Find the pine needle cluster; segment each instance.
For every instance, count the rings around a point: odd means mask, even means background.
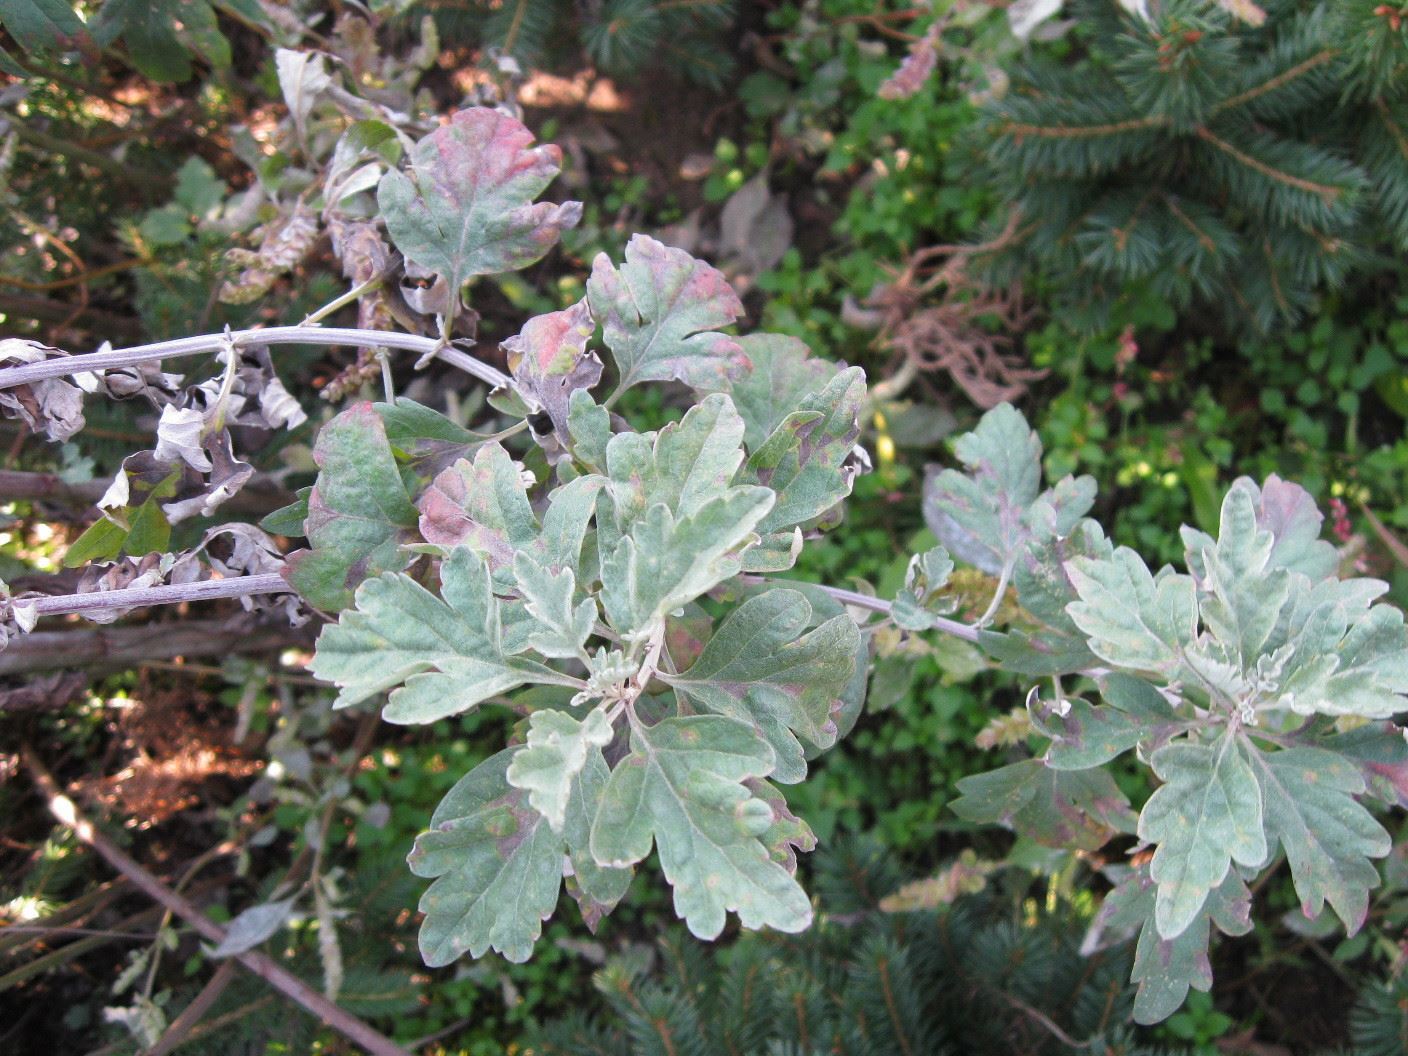
[[[593,979],[607,1006],[606,1016],[580,1009],[546,1026],[525,1041],[524,1056],[868,1056],[901,1053],[911,1056],[955,1056],[978,1053],[1036,1056],[1093,1052],[1108,1056],[1188,1056],[1185,1050],[1148,1042],[1151,1032],[1132,1027],[1131,944],[1087,955],[1080,952],[1086,922],[1068,908],[1051,911],[1001,883],[947,906],[913,912],[882,912],[879,899],[901,884],[891,856],[871,840],[840,841],[816,857],[813,884],[824,910],[813,930],[798,936],[747,932],[731,945],[708,947],[679,932],[662,938],[653,959],[631,954],[610,961]],[[1334,1056],[1389,1056],[1408,1045],[1407,981],[1397,980],[1366,985],[1350,1017],[1351,1046]]]
[[[1021,220],[1016,234],[992,260],[999,274],[1035,268],[1086,325],[1100,325],[1113,305],[1136,290],[1149,289],[1179,309],[1216,307],[1237,330],[1272,330],[1301,318],[1323,292],[1385,266],[1408,249],[1408,17],[1378,0],[1267,0],[1261,26],[1238,20],[1212,0],[1150,0],[1148,20],[1109,0],[1082,0],[1069,6],[1080,28],[1060,49],[1030,54],[1013,72],[1010,92],[991,105],[984,124],[986,156]]]

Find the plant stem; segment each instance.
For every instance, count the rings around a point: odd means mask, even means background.
[[[882,599],[841,588],[819,584],[804,584],[821,590],[844,604],[866,609],[887,616],[891,613],[892,604]],[[974,644],[979,641],[979,629],[975,627],[942,617],[934,616],[934,629]],[[762,576],[744,576],[745,580],[755,583],[769,582]],[[774,584],[787,585],[787,580],[771,580]]]
[[[978,629],[985,628],[991,621],[998,610],[1005,595],[1014,569],[1013,562],[1007,561],[1001,570],[998,582],[992,599],[985,611],[975,624]]]
[[[496,388],[512,387],[511,379],[496,368],[480,361],[458,349],[442,345],[437,339],[396,332],[348,328],[327,328],[316,326],[285,326],[197,336],[106,351],[50,359],[21,366],[0,368],[0,390],[51,378],[67,376],[86,371],[100,371],[137,365],[142,363],[218,351],[230,340],[235,346],[295,344],[334,346],[377,346],[434,355]]]
[[[19,604],[32,605],[38,616],[88,612],[116,608],[128,608],[224,598],[234,598],[275,593],[292,593],[291,588],[279,573],[264,574],[182,584],[175,584],[39,598]]]
[[[79,812],[73,801],[66,796],[29,746],[24,744],[21,755],[54,817],[145,893],[188,924],[205,939],[217,945],[226,937],[226,929],[208,917],[186,898],[174,892],[109,839]],[[408,1056],[405,1050],[360,1019],[331,1002],[265,955],[251,950],[233,956],[240,964],[323,1022],[375,1056]]]
[[[365,294],[379,287],[391,273],[391,269],[387,269],[346,292],[305,317],[300,326],[312,326],[342,307],[355,301]]]

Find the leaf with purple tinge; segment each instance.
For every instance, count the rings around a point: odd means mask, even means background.
[[[588,300],[593,314],[604,326],[604,337],[620,372],[619,392],[643,381],[681,381],[701,391],[727,390],[729,381],[748,366],[749,360],[738,340],[716,331],[735,322],[743,313],[741,302],[722,274],[710,265],[639,233],[627,244],[624,263],[618,269],[604,253],[597,256],[588,285]]]
[[[1365,792],[1365,780],[1352,762],[1322,748],[1295,748],[1266,753],[1253,749],[1248,752],[1265,804],[1267,836],[1279,840],[1287,856],[1304,916],[1315,919],[1328,901],[1351,935],[1363,925],[1368,909],[1368,892],[1380,884],[1378,871],[1369,859],[1386,856],[1392,847],[1388,833],[1354,797]]]
[[[560,889],[564,841],[527,802],[527,793],[509,786],[504,775],[516,752],[512,748],[494,756],[471,771],[452,788],[434,812],[429,830],[419,836],[407,861],[415,875],[436,879],[420,900],[419,908],[425,915],[418,940],[425,963],[432,967],[448,964],[467,952],[477,958],[492,948],[514,963],[526,962],[541,931],[541,924],[554,911]]]
[[[1255,514],[1254,532],[1270,532],[1273,539],[1264,567],[1303,573],[1315,581],[1334,575],[1338,566],[1339,556],[1333,545],[1320,539],[1323,516],[1306,490],[1273,474],[1260,487],[1249,477],[1236,479],[1228,492],[1247,495]],[[1213,549],[1217,544],[1205,533],[1185,526],[1181,533],[1185,546],[1189,570],[1201,581],[1207,576],[1202,557],[1204,549]]]
[[[534,136],[521,122],[487,107],[455,112],[450,121],[417,143],[410,153],[410,172],[389,171],[381,180],[377,199],[392,240],[410,261],[440,273],[454,291],[474,276],[512,271],[535,263],[557,242],[563,229],[575,226],[581,215],[581,203],[533,203],[535,199],[560,172],[562,152],[555,145],[533,146]]]
[[[773,813],[774,821],[771,827],[762,837],[772,859],[783,867],[795,876],[799,853],[809,853],[815,849],[818,842],[808,823],[792,812],[782,792],[771,783],[763,779],[749,778],[743,783],[756,797],[769,805]]]
[[[535,541],[539,528],[529,502],[523,479],[506,450],[498,442],[485,444],[476,451],[473,462],[462,459],[439,474],[419,499],[419,528],[426,542],[446,547],[468,546],[483,554],[491,570],[497,573],[511,568],[515,553]]]
[[[409,563],[410,556],[399,547],[404,534],[416,526],[417,512],[405,490],[381,418],[366,401],[349,407],[322,428],[314,449],[314,459],[321,470],[308,500],[308,513],[304,531],[313,548],[290,555],[286,577],[295,590],[316,609],[339,610],[352,603],[352,590],[365,579],[384,571],[399,571]]]
[[[1324,742],[1328,748],[1350,759],[1358,766],[1366,784],[1366,791],[1389,806],[1408,807],[1408,746],[1401,728],[1389,722],[1377,722],[1365,725],[1333,737]]]
[[[521,396],[534,401],[550,416],[554,428],[564,443],[569,441],[567,422],[572,393],[577,390],[593,388],[601,378],[603,367],[597,355],[586,347],[596,327],[585,299],[564,310],[535,317],[527,322],[520,333],[502,343],[510,370]]]
[[[1046,846],[1096,850],[1118,832],[1131,832],[1135,818],[1123,793],[1105,770],[1059,771],[1048,767],[1039,760],[1025,760],[988,773],[968,776],[956,785],[962,796],[951,804],[951,810],[967,820],[983,824],[1001,824]]]
[[[1211,895],[1191,925],[1173,940],[1160,938],[1154,920],[1156,886],[1146,866],[1135,870],[1108,894],[1092,926],[1092,937],[1108,929],[1124,936],[1139,930],[1132,980],[1139,985],[1134,1006],[1134,1019],[1141,1024],[1157,1023],[1171,1016],[1183,1003],[1190,988],[1206,992],[1214,981],[1207,951],[1212,927],[1232,937],[1250,932],[1250,892],[1239,874],[1233,871]]]

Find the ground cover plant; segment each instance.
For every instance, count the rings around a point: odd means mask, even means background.
[[[69,613],[110,622],[138,609],[235,598],[264,622],[231,625],[211,648],[282,620],[309,651],[303,679],[226,669],[240,728],[268,737],[269,770],[224,820],[244,871],[284,831],[303,849],[229,900],[229,927],[214,924],[83,819],[28,744],[15,758],[41,785],[61,821],[211,943],[185,963],[202,987],[157,989],[169,929],[122,973],[105,1014],[145,1047],[175,1044],[229,999],[233,957],[365,1048],[400,1051],[363,1020],[452,1000],[456,980],[424,984],[408,960],[366,948],[354,913],[399,903],[426,966],[483,958],[466,976],[479,990],[531,981],[537,1010],[555,1012],[583,971],[545,982],[568,951],[594,964],[606,946],[677,915],[697,940],[748,930],[800,932],[833,913],[827,867],[802,867],[816,842],[873,822],[886,841],[931,863],[975,844],[916,904],[923,915],[994,873],[1048,877],[1047,909],[1113,986],[1118,1012],[1068,1020],[1030,996],[1040,973],[991,998],[1021,1013],[1032,1052],[1072,1043],[1123,1052],[1146,1038],[1125,1021],[1167,1022],[1163,1038],[1208,1046],[1230,1026],[1187,994],[1252,945],[1269,961],[1290,930],[1304,949],[1344,927],[1343,960],[1367,948],[1390,969],[1401,882],[1392,839],[1408,753],[1394,720],[1408,674],[1401,612],[1324,535],[1315,501],[1271,454],[1225,489],[1227,453],[1180,473],[1197,526],[1174,533],[1169,508],[1124,512],[1079,470],[1090,446],[1079,421],[1036,418],[1049,449],[1012,405],[952,374],[958,392],[993,407],[980,417],[952,408],[922,442],[939,461],[922,486],[892,444],[915,368],[884,366],[925,296],[985,297],[962,247],[912,255],[881,310],[877,357],[852,337],[880,384],[782,334],[746,331],[744,305],[722,271],[661,239],[616,227],[595,246],[601,206],[540,199],[564,162],[515,116],[512,65],[492,59],[479,90],[501,106],[458,108],[441,121],[412,94],[433,66],[424,47],[385,61],[404,111],[343,72],[351,54],[277,50],[269,65],[284,113],[243,191],[228,169],[182,167],[172,200],[144,217],[146,231],[221,261],[165,318],[215,322],[213,292],[233,325],[159,332],[173,340],[72,355],[25,338],[4,342],[0,406],[75,464],[111,399],[127,400],[126,449],[103,457],[98,520],[45,563],[72,567],[47,584],[11,576],[4,628],[18,663]],[[1323,327],[1299,346],[1248,345],[1246,373],[1316,408],[1293,355],[1330,362],[1336,414],[1373,423],[1393,404],[1396,351],[1346,366]],[[1057,415],[1114,382],[1117,405],[1149,368],[1121,319],[1086,370],[1063,366]],[[952,804],[864,774],[916,748],[941,763]],[[1366,990],[1354,1043],[1394,1037],[1393,982]],[[325,410],[299,380],[314,346],[359,350],[324,388]],[[518,277],[568,243],[582,273],[535,289]],[[30,730],[76,746],[86,734],[66,717]],[[1226,407],[1198,405],[1197,434],[1212,446]],[[971,227],[977,196],[924,215]],[[1265,402],[1266,421],[1292,416],[1312,447],[1314,417]],[[211,227],[249,195],[263,200],[239,227]],[[659,998],[668,1015],[711,1017],[678,992]],[[458,371],[483,389],[462,399],[436,390]],[[827,1031],[850,1037],[856,1009],[828,1009]],[[1320,458],[1306,480],[1321,495],[1340,466]],[[1391,489],[1397,470],[1384,454],[1361,470]],[[169,373],[179,358],[203,356],[212,376]],[[853,490],[899,514],[845,507]],[[734,190],[733,220],[765,183]],[[1360,318],[1353,335],[1388,333],[1388,321]],[[956,102],[937,122],[957,126],[973,104]],[[937,33],[904,33],[912,57]],[[268,998],[243,989],[230,1015]],[[899,57],[874,54],[869,83]],[[1353,537],[1341,502],[1332,534]],[[1037,927],[1025,908],[1003,927]],[[270,451],[287,465],[269,488]],[[225,252],[234,231],[255,248]],[[357,327],[323,325],[344,310]]]

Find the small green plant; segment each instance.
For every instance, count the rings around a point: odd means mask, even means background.
[[[326,615],[311,670],[338,688],[341,709],[377,702],[387,722],[422,726],[491,705],[516,717],[509,745],[466,773],[447,793],[409,856],[413,872],[433,881],[421,898],[420,952],[432,966],[492,951],[527,960],[565,884],[590,928],[614,908],[653,850],[688,930],[712,940],[735,913],[744,927],[804,931],[815,912],[796,876],[797,855],[816,843],[781,791],[806,779],[809,760],[834,745],[862,706],[874,636],[956,637],[1022,680],[1040,754],[962,781],[955,811],[969,822],[1006,825],[1046,845],[1089,852],[1120,836],[1133,838],[1097,921],[1105,943],[1137,936],[1135,1018],[1160,1021],[1210,981],[1206,949],[1212,933],[1248,930],[1252,882],[1285,857],[1307,918],[1330,906],[1351,932],[1360,927],[1390,839],[1360,797],[1400,803],[1408,746],[1388,719],[1408,706],[1408,632],[1376,580],[1343,579],[1310,496],[1282,479],[1236,481],[1222,502],[1218,537],[1184,528],[1185,571],[1151,570],[1134,550],[1114,547],[1093,519],[1094,481],[1069,476],[1043,488],[1040,443],[1017,410],[1000,404],[954,446],[961,468],[937,471],[925,486],[925,515],[940,544],[914,556],[891,600],[786,578],[807,540],[835,523],[867,456],[857,446],[867,389],[861,370],[817,359],[795,338],[731,334],[743,307],[719,271],[639,234],[618,261],[598,255],[580,302],[530,319],[504,344],[506,375],[451,342],[470,280],[527,266],[543,257],[582,214],[578,203],[537,202],[561,161],[509,115],[477,107],[424,136],[378,178],[377,219],[402,255],[442,288],[435,337],[387,330],[268,327],[72,357],[17,339],[0,344],[0,407],[59,440],[81,429],[83,391],[139,391],[161,411],[155,449],[127,459],[103,505],[129,514],[88,549],[118,541],[127,559],[91,565],[78,595],[9,598],[5,629],[22,635],[43,615],[79,612],[106,619],[135,606],[215,597],[278,598],[296,620],[312,608]],[[352,404],[321,427],[313,452],[317,480],[263,526],[309,545],[291,554],[251,525],[220,525],[193,552],[167,552],[169,518],[207,515],[248,480],[234,454],[233,423],[279,429],[298,412],[274,376],[269,348],[298,343],[366,345],[442,358],[492,385],[494,411],[477,432],[406,398]],[[680,420],[643,432],[626,419],[629,389],[681,385],[690,397]],[[205,351],[224,356],[221,377],[185,389],[149,363]],[[1108,769],[1129,751],[1160,785],[1137,813]],[[955,559],[994,580],[966,623]],[[247,933],[272,912],[266,904],[233,922]],[[337,303],[377,292],[368,279]]]

